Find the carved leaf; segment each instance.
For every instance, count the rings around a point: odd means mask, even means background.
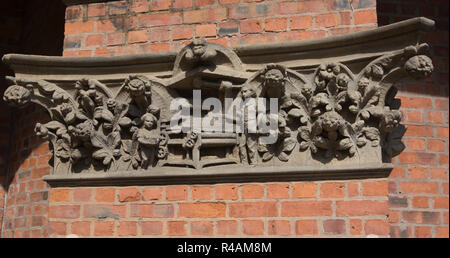
[[[304,141],[300,143],[299,146],[301,151],[305,151],[310,145],[310,143],[305,141]]]
[[[278,158],[280,161],[287,162],[289,159],[289,155],[284,152],[281,152],[278,156]]]
[[[311,140],[310,133],[310,128],[306,126],[302,127],[300,127],[299,130],[299,134],[302,139],[306,141],[310,141]]]
[[[364,132],[367,138],[372,141],[377,140],[379,140],[379,132],[377,128],[371,127],[369,127],[364,129]]]
[[[295,147],[297,143],[297,141],[293,138],[285,138],[283,141],[283,147],[282,151],[285,152],[291,152]]]
[[[110,152],[106,149],[102,149],[95,151],[92,155],[94,159],[103,160],[103,165],[107,166],[108,165],[110,164],[113,158],[113,156],[111,152]]]
[[[262,161],[268,161],[272,159],[273,158],[273,154],[269,152],[265,152],[263,155],[262,159],[264,160]]]
[[[350,149],[353,145],[353,143],[350,138],[345,138],[341,140],[340,140],[338,144],[338,150],[345,150]]]

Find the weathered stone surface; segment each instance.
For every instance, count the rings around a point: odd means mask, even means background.
[[[51,122],[36,125],[36,134],[50,141],[54,153],[52,178],[74,178],[74,174],[104,171],[112,178],[130,171],[144,171],[161,173],[161,177],[170,176],[164,169],[179,177],[178,172],[171,167],[184,167],[211,175],[207,167],[219,166],[243,173],[230,173],[234,179],[254,171],[253,167],[268,168],[280,173],[294,173],[289,169],[278,169],[282,167],[328,167],[332,170],[338,167],[351,165],[364,167],[365,163],[380,166],[388,162],[404,148],[400,140],[405,128],[400,125],[401,115],[393,83],[406,76],[421,80],[433,72],[432,60],[427,57],[428,45],[416,43],[419,31],[433,27],[433,21],[423,18],[417,18],[369,31],[317,40],[249,46],[230,49],[198,38],[177,53],[106,58],[64,58],[12,55],[6,55],[2,60],[16,70],[16,77],[7,77],[12,84],[5,92],[3,99],[12,106],[20,107],[32,102],[40,104],[49,111]],[[202,100],[214,96],[221,106],[219,120],[237,125],[242,121],[243,131],[226,131],[223,123],[215,132],[203,127],[179,132],[170,122],[178,112],[170,106],[182,96],[185,103],[179,106],[189,111],[188,120],[195,124],[195,90],[202,90]],[[226,98],[244,103],[228,116],[225,103]],[[275,113],[267,114],[270,102],[258,102],[259,98],[276,99]],[[210,112],[200,112],[200,122],[213,118],[215,110]],[[275,127],[261,131],[260,124],[276,123]],[[264,113],[253,119],[250,112],[256,111]],[[251,130],[252,122],[258,124],[258,131]],[[264,137],[274,137],[272,142],[263,142]],[[399,36],[398,31],[410,31]],[[49,68],[42,71],[41,66]]]

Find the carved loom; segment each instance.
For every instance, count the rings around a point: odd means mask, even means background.
[[[401,152],[404,147],[400,140],[406,129],[400,123],[399,101],[395,99],[396,89],[392,84],[406,76],[421,80],[433,72],[432,60],[426,56],[429,45],[420,43],[421,33],[434,27],[434,22],[425,18],[416,18],[368,31],[321,39],[237,47],[233,49],[196,39],[177,53],[85,58],[50,57],[10,54],[3,57],[3,61],[14,69],[16,76],[6,78],[13,84],[5,91],[3,99],[12,106],[20,107],[32,102],[42,105],[49,113],[51,121],[45,124],[37,123],[35,129],[36,134],[49,141],[53,155],[53,173],[45,178],[51,185],[101,185],[203,183],[235,181],[270,181],[381,177],[389,175],[392,169],[391,158]],[[170,103],[179,96],[190,100],[194,89],[201,89],[203,98],[210,97],[250,98],[261,97],[278,99],[278,138],[274,144],[260,144],[259,135],[242,132],[174,132],[168,124],[175,111],[170,110]]]

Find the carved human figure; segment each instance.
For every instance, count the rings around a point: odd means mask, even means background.
[[[251,85],[247,84],[242,87],[241,92],[242,97],[244,101],[243,110],[242,110],[244,126],[243,131],[241,135],[239,143],[240,156],[242,162],[247,162],[251,165],[256,165],[257,160],[258,136],[256,130],[256,125],[257,105],[256,99],[257,95],[255,87]],[[253,127],[253,131],[251,127]]]
[[[203,38],[198,38],[200,39],[194,39],[192,43],[191,42],[191,47],[187,49],[185,56],[186,60],[191,63],[200,62],[204,62],[203,63],[211,61],[213,58],[217,56],[217,51],[209,47],[208,46],[206,42]]]
[[[141,147],[141,154],[142,160],[141,167],[145,168],[150,165],[151,166],[154,164],[159,144],[160,139],[160,135],[159,131],[157,127],[157,118],[152,112],[151,108],[149,107],[146,113],[141,117],[142,123],[142,127],[138,130],[137,135],[137,140]]]

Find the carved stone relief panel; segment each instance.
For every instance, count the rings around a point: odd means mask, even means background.
[[[88,181],[107,184],[108,178],[123,179],[132,177],[135,183],[142,178],[153,178],[154,182],[199,178],[200,181],[217,180],[221,181],[263,178],[282,179],[301,174],[306,177],[323,176],[350,175],[371,177],[370,171],[378,171],[373,176],[386,176],[389,172],[391,158],[401,152],[404,147],[400,139],[406,129],[400,124],[401,118],[394,83],[405,76],[423,80],[433,72],[432,60],[427,56],[428,45],[416,41],[420,31],[433,25],[431,20],[419,18],[372,31],[343,36],[322,40],[243,47],[232,49],[196,38],[178,53],[167,53],[165,57],[148,55],[148,62],[142,62],[142,56],[123,58],[96,58],[93,67],[88,66],[89,58],[54,58],[50,60],[34,56],[7,55],[4,59],[16,72],[16,77],[7,77],[11,84],[2,98],[11,106],[20,107],[32,102],[45,106],[51,118],[49,123],[35,125],[36,134],[49,141],[53,154],[53,174],[48,178],[49,182]],[[152,67],[174,59],[172,70],[153,72]],[[407,29],[412,36],[403,36],[395,32]],[[135,74],[128,68],[137,66],[138,61],[142,65]],[[379,37],[383,44],[372,41],[372,37]],[[36,69],[41,64],[49,69]],[[403,45],[396,43],[403,38]]]

